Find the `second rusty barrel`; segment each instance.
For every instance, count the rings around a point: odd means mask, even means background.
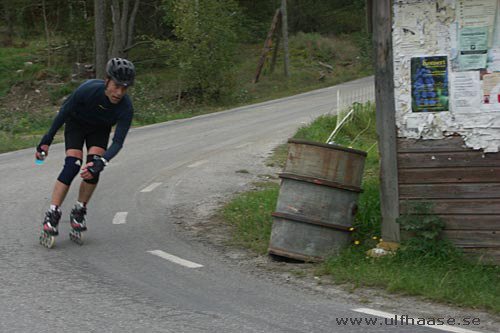
[[[276,211],[273,215],[273,224],[270,242],[268,250],[270,254],[308,261],[320,261],[329,255],[335,254],[340,249],[348,245],[351,239],[349,229],[353,224],[357,206],[357,200],[360,192],[364,165],[367,154],[365,152],[333,144],[325,144],[306,140],[290,139],[287,159],[284,171],[279,175],[282,180]]]

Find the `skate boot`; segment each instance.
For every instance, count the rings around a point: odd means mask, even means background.
[[[83,243],[82,238],[82,232],[87,230],[85,218],[86,212],[86,207],[77,204],[72,210],[70,216],[70,222],[72,230],[69,235],[71,240],[75,242],[80,245],[84,244]]]
[[[55,240],[55,236],[59,234],[57,226],[58,228],[59,221],[61,217],[61,212],[57,210],[50,210],[46,212],[42,228],[42,232],[40,236],[40,244],[47,248],[51,248],[54,244]]]

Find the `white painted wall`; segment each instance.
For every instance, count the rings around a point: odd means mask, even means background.
[[[459,0],[394,0],[393,33],[394,78],[395,88],[396,122],[399,138],[440,139],[456,133],[464,137],[467,146],[476,149],[482,148],[486,152],[498,152],[500,145],[500,103],[487,105],[482,103],[482,83],[479,79],[479,71],[475,70],[469,75],[475,79],[479,101],[468,109],[459,108],[456,104],[458,100],[454,86],[458,81],[456,75],[464,75],[463,71],[459,71],[457,57],[459,45],[458,34],[460,28],[459,11]],[[450,110],[441,112],[412,112],[411,103],[411,86],[410,63],[412,57],[421,56],[441,56],[448,55]],[[500,42],[494,38],[490,50],[490,56],[500,57]],[[500,21],[491,24],[491,35],[500,34],[500,29],[493,29]],[[471,3],[477,2],[479,4],[489,0],[462,0]],[[500,9],[499,3],[496,15]],[[495,69],[491,65],[490,70]]]

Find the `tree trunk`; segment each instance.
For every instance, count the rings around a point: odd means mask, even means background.
[[[287,8],[287,4],[286,0],[282,0],[281,2],[281,6],[282,28],[283,37],[284,63],[284,73],[286,77],[290,77],[289,70],[289,59],[288,38],[288,25]]]
[[[44,21],[45,30],[47,43],[47,62],[49,69],[51,66],[51,52],[50,37],[50,33],[49,31],[47,18],[46,11],[46,7],[45,0],[42,0],[43,17]]]
[[[122,47],[121,42],[122,38],[122,34],[120,22],[120,5],[119,0],[113,0],[111,7],[112,14],[113,30],[113,45],[111,53],[111,57],[122,57],[121,53]]]
[[[123,0],[121,17],[120,18],[120,23],[121,37],[120,42],[122,50],[121,49],[122,53],[126,43],[127,35],[127,25],[129,6],[129,0]]]
[[[96,78],[102,79],[106,79],[106,73],[105,66],[106,68],[107,57],[106,24],[106,12],[105,14],[106,6],[106,0],[94,0],[95,26],[95,62]]]
[[[3,3],[3,8],[5,21],[7,24],[7,34],[6,38],[4,42],[4,46],[10,46],[13,44],[14,28],[14,15],[12,7],[8,0],[4,0]]]
[[[131,14],[129,17],[129,8],[130,0],[123,0],[121,10],[120,9],[120,0],[113,0],[111,5],[113,24],[113,45],[111,53],[112,57],[124,57],[132,46],[133,38],[133,31],[135,23],[135,19],[139,9],[140,0],[134,0],[134,6]]]
[[[134,8],[133,9],[129,22],[127,34],[127,39],[126,48],[129,49],[132,47],[133,37],[134,39],[134,32],[135,20],[139,8],[140,0],[135,0]]]

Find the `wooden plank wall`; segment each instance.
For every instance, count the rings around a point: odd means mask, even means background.
[[[399,199],[401,214],[407,211],[408,203],[414,201],[425,200],[435,203],[433,213],[442,217],[446,223],[445,235],[460,247],[469,250],[484,249],[497,255],[500,251],[500,153],[485,153],[465,147],[462,137],[454,136],[439,140],[426,140],[398,139],[397,146],[398,154],[398,171]]]

